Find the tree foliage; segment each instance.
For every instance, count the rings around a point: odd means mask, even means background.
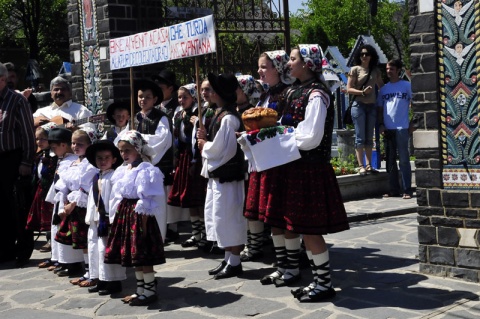
[[[379,0],[377,16],[372,17],[370,13],[370,7],[367,0],[306,0],[307,9],[299,11],[291,20],[292,28],[301,30],[300,34],[297,38],[292,39],[292,43],[307,42],[315,42],[325,47],[329,45],[337,46],[344,56],[348,56],[358,36],[372,34],[389,59],[394,57],[405,59],[405,49],[408,45],[408,37],[405,37],[405,31],[408,35],[408,26],[404,20],[404,13],[406,9],[406,3],[390,0]]]
[[[58,72],[63,61],[69,61],[69,48],[67,14],[67,4],[68,0],[0,0],[0,22],[3,27],[0,31],[0,47],[12,47],[24,49],[27,52],[30,59],[35,59],[39,62],[42,69],[47,73]],[[0,60],[3,60],[1,53],[0,54]]]

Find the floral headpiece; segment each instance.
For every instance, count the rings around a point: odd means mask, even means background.
[[[195,83],[191,83],[184,85],[179,88],[183,88],[195,99],[193,100],[197,100],[197,87]]]
[[[318,44],[298,44],[300,54],[302,57],[308,68],[314,72],[319,74],[320,79],[324,81],[330,88],[332,92],[336,90],[340,84],[340,80],[339,78],[325,57],[321,48]]]
[[[255,79],[250,75],[237,75],[236,77],[240,87],[247,97],[248,98],[258,98],[260,97],[260,93],[257,88],[256,86]]]
[[[298,44],[300,54],[309,69],[316,73],[322,72],[322,66],[323,52],[318,44]]]
[[[86,126],[80,129],[86,133],[90,140],[91,144],[93,144],[98,138],[96,130],[88,126]]]
[[[51,129],[58,127],[59,126],[55,123],[53,122],[49,122],[39,127],[43,128],[42,129],[48,133]]]
[[[268,51],[264,53],[269,57],[278,73],[280,74],[280,78],[282,82],[286,84],[290,84],[294,82],[295,78],[291,77],[289,69],[287,68],[287,64],[289,60],[289,55],[283,50],[279,50],[275,51]]]
[[[152,158],[155,154],[155,152],[152,147],[150,147],[146,141],[138,131],[135,130],[131,130],[123,134],[121,134],[119,141],[123,141],[127,142],[134,147],[137,152],[143,157],[146,156]]]

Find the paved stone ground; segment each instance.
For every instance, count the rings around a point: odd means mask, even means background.
[[[265,248],[266,256],[263,261],[244,263],[244,273],[241,277],[215,281],[207,274],[207,270],[217,265],[221,256],[203,254],[194,248],[184,249],[178,244],[167,245],[167,264],[155,267],[158,284],[158,301],[147,307],[131,307],[118,300],[134,290],[135,281],[131,269],[122,293],[111,297],[88,293],[86,289],[72,286],[66,278],[60,278],[48,271],[36,268],[36,264],[49,255],[35,251],[30,264],[21,269],[10,269],[12,264],[0,264],[0,318],[17,319],[33,319],[116,318],[126,319],[161,318],[273,318],[277,319],[304,318],[363,318],[367,319],[398,318],[445,318],[452,319],[480,317],[479,284],[423,275],[418,272],[417,255],[418,251],[416,214],[411,212],[416,208],[415,199],[410,200],[378,198],[345,203],[351,220],[360,220],[351,223],[351,230],[326,237],[330,250],[333,281],[338,295],[329,302],[301,304],[291,296],[289,287],[278,288],[260,285],[258,279],[272,271],[273,254],[270,247]],[[304,269],[301,285],[307,285],[311,280],[311,271]],[[40,237],[36,246],[43,246],[44,238]],[[188,237],[184,231],[179,242]],[[384,216],[379,219],[367,219]]]

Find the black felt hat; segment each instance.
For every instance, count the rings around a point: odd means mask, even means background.
[[[173,86],[175,91],[178,90],[179,87],[176,82],[176,77],[175,73],[171,71],[166,69],[162,69],[159,73],[160,74],[152,76],[152,80],[157,82],[160,83],[166,84],[169,86]]]
[[[239,86],[237,78],[232,74],[224,74],[216,75],[212,73],[208,73],[208,80],[212,88],[215,92],[217,94],[224,100],[228,103],[236,103],[236,90]]]
[[[146,79],[141,79],[143,80],[138,80],[135,84],[135,93],[138,97],[138,90],[146,91],[147,90],[151,90],[153,94],[153,95],[157,97],[157,104],[158,104],[163,101],[163,93],[160,87],[154,82],[150,80]]]
[[[119,109],[123,110],[127,110],[130,116],[131,116],[131,110],[130,106],[127,102],[123,101],[119,101],[111,103],[109,106],[108,106],[106,111],[106,115],[108,119],[112,124],[116,124],[115,121],[114,117],[113,117],[115,110]]]
[[[94,166],[98,168],[96,162],[96,153],[99,151],[111,151],[113,157],[117,159],[113,165],[112,164],[112,169],[115,169],[123,163],[119,149],[115,146],[113,142],[109,140],[97,140],[86,149],[85,155],[88,161]]]
[[[48,134],[48,142],[67,143],[71,143],[72,137],[72,133],[70,130],[63,128],[58,128],[58,127],[50,130]]]

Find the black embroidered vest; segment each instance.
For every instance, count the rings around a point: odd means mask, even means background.
[[[301,122],[304,120],[305,113],[305,109],[308,103],[309,97],[311,92],[316,89],[324,92],[330,97],[330,104],[327,109],[327,114],[325,122],[324,133],[322,140],[319,146],[313,149],[306,151],[300,151],[303,160],[316,162],[329,163],[331,158],[331,149],[334,119],[334,101],[329,89],[321,82],[310,82],[293,88],[289,88],[286,99],[286,107],[284,110],[281,122],[284,125],[296,127]]]
[[[160,121],[166,114],[158,109],[152,108],[149,114],[145,117],[142,116],[141,112],[137,113],[134,120],[134,125],[139,133],[154,135],[157,127]],[[159,168],[165,176],[164,181],[164,185],[173,185],[173,177],[172,173],[174,168],[173,165],[173,160],[174,156],[173,145],[167,151],[159,162],[155,166]],[[171,133],[172,131],[172,123],[169,117],[169,127]]]
[[[245,161],[244,158],[244,154],[240,147],[240,146],[237,142],[237,148],[236,153],[231,159],[221,166],[209,173],[209,178],[219,178],[220,183],[227,182],[239,181],[244,180],[246,171]],[[221,122],[224,116],[229,115],[233,115],[238,118],[240,122],[240,126],[239,131],[244,131],[243,123],[239,114],[236,110],[234,105],[220,109],[219,111],[214,117],[208,131],[208,141],[213,141],[221,126]]]

